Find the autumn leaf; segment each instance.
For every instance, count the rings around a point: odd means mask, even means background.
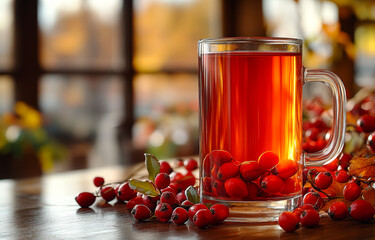
[[[349,171],[349,175],[361,177],[370,177],[375,176],[375,156],[371,155],[373,156],[358,157],[354,157],[350,162]]]
[[[158,196],[159,194],[158,190],[155,187],[150,181],[146,180],[143,181],[135,179],[130,179],[129,182],[130,187],[134,190],[138,192],[142,193],[146,195],[154,197],[154,196]]]
[[[375,206],[375,189],[373,187],[369,186],[367,187],[363,190],[362,197],[363,199],[368,201],[374,208]]]

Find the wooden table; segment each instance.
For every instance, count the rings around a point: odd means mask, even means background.
[[[137,239],[141,240],[156,239],[256,239],[375,239],[375,226],[374,222],[362,224],[348,218],[342,221],[332,221],[325,215],[321,220],[321,224],[315,229],[302,228],[293,233],[286,233],[275,223],[260,224],[226,223],[206,229],[199,229],[190,223],[186,225],[178,226],[172,223],[146,222],[136,222],[127,210],[124,204],[113,203],[105,204],[98,200],[92,208],[85,209],[79,208],[74,199],[77,194],[82,191],[94,191],[95,188],[92,183],[92,178],[98,175],[105,177],[108,181],[117,181],[125,179],[135,172],[139,172],[142,165],[131,168],[117,166],[95,169],[68,172],[36,178],[20,180],[0,180],[0,239]]]

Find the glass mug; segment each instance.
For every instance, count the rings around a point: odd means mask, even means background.
[[[324,70],[306,70],[302,64],[302,40],[287,38],[222,38],[218,39],[203,39],[198,42],[200,109],[200,191],[202,202],[226,204],[230,209],[230,220],[256,222],[276,220],[281,211],[291,211],[302,202],[302,172],[304,166],[319,166],[329,162],[337,157],[343,147],[344,141],[346,114],[346,98],[344,86],[339,78],[334,73]],[[326,84],[332,92],[333,106],[332,132],[325,148],[316,153],[307,153],[302,151],[302,86],[307,82],[320,82]]]

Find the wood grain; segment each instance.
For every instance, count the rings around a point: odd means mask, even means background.
[[[293,233],[286,233],[275,223],[258,224],[238,223],[231,223],[227,222],[207,229],[199,229],[190,223],[180,226],[170,223],[148,222],[139,222],[134,220],[126,208],[125,204],[114,203],[106,204],[98,200],[92,208],[85,209],[79,208],[74,199],[77,194],[82,191],[94,191],[95,188],[92,183],[92,178],[98,175],[105,177],[108,181],[117,181],[136,175],[144,175],[143,165],[137,165],[132,168],[126,168],[119,166],[71,172],[35,178],[20,180],[0,180],[1,195],[0,202],[0,239],[137,239],[141,240],[152,239],[288,239],[375,239],[375,228],[374,221],[367,223],[359,223],[349,218],[342,221],[332,221],[325,214],[321,220],[321,224],[315,229],[302,228]]]

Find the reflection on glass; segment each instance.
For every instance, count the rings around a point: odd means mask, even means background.
[[[45,117],[51,133],[59,138],[71,140],[89,140],[101,133],[105,133],[105,128],[109,131],[119,125],[123,114],[123,108],[124,104],[123,95],[123,83],[119,77],[100,77],[74,76],[46,75],[41,79],[40,86],[40,102],[41,110]]]
[[[0,3],[0,69],[8,69],[12,67],[13,63],[13,50],[12,52],[13,44],[13,0],[1,0]]]
[[[120,23],[122,4],[122,0],[56,0],[52,1],[46,0],[41,0],[39,3],[38,15],[41,32],[41,62],[44,67],[49,68],[102,68],[118,69],[122,67],[121,44],[121,27]]]
[[[13,81],[10,77],[6,76],[0,76],[0,113],[3,113],[12,111],[13,106],[14,102],[14,86]]]
[[[135,108],[136,122],[133,128],[134,144],[137,148],[144,148],[160,157],[170,157],[180,155],[185,155],[197,154],[198,128],[198,89],[197,76],[188,74],[175,74],[171,75],[159,74],[142,74],[136,76],[134,84],[135,94]]]
[[[184,69],[196,69],[197,63],[197,40],[204,38],[221,36],[221,8],[220,1],[212,0],[138,0],[133,2],[135,6],[134,21],[135,40],[134,61],[135,70],[142,71],[172,70],[177,68]]]

